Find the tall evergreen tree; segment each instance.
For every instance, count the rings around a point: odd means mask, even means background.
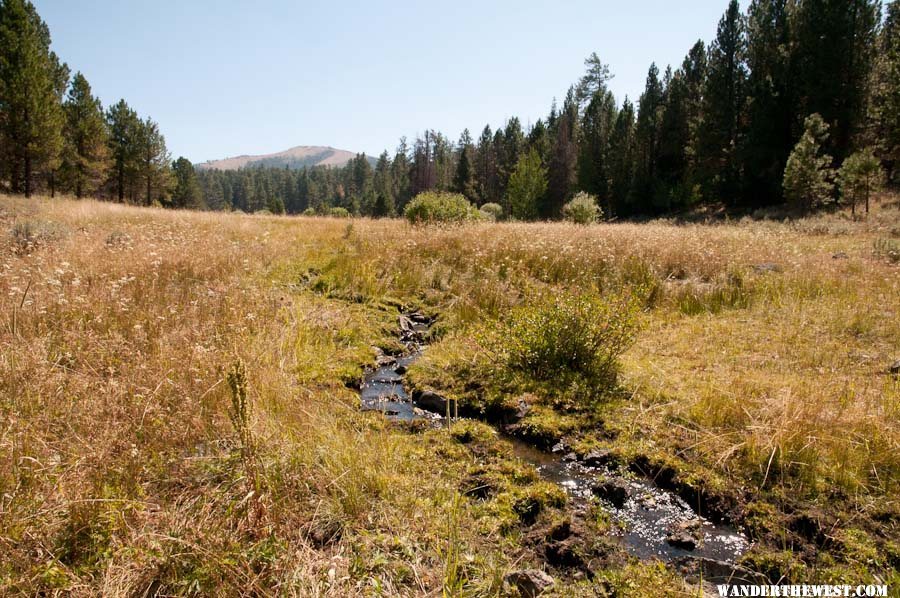
[[[871,122],[871,138],[869,142],[876,147],[878,157],[884,162],[890,182],[900,182],[900,124],[900,0],[893,0],[887,5],[886,16],[880,35],[878,46],[879,51],[872,79],[872,97],[869,105]]]
[[[494,136],[489,125],[486,125],[479,138],[476,150],[476,175],[479,191],[479,203],[500,203],[499,195],[497,153],[494,144]]]
[[[183,157],[179,157],[172,165],[172,169],[174,181],[174,186],[172,191],[171,206],[178,208],[186,208],[199,209],[203,207],[203,199],[200,187],[198,183],[193,165],[189,160]]]
[[[798,0],[791,27],[795,51],[792,75],[798,86],[798,103],[795,113],[800,117],[814,113],[820,114],[831,130],[827,149],[839,163],[851,152],[864,123],[868,83],[876,45],[876,33],[880,18],[880,0]]]
[[[1,0],[0,5],[0,166],[0,175],[9,177],[13,191],[30,196],[34,189],[35,179],[40,176],[50,176],[58,167],[63,145],[63,128],[65,117],[62,107],[62,99],[68,79],[68,69],[50,49],[50,32],[30,1],[24,0]]]
[[[670,76],[666,89],[663,113],[660,123],[660,128],[656,176],[652,202],[655,210],[667,210],[683,206],[688,202],[690,194],[687,178],[691,137],[689,114],[689,91],[685,73],[680,70]]]
[[[109,165],[108,132],[100,100],[92,95],[90,85],[80,72],[75,74],[64,107],[66,120],[64,129],[65,143],[61,170],[63,179],[69,189],[73,191],[78,198],[94,194],[106,176]]]
[[[747,63],[749,70],[746,91],[748,97],[747,114],[747,135],[741,157],[744,180],[744,200],[747,205],[762,205],[780,200],[782,192],[781,177],[793,144],[795,122],[793,88],[791,77],[791,43],[788,0],[753,0],[749,6],[747,20]]]
[[[711,196],[729,203],[734,203],[738,198],[741,180],[739,153],[742,140],[745,107],[746,67],[745,61],[746,47],[746,27],[737,0],[731,0],[725,13],[719,22],[716,39],[709,47],[706,84],[704,94],[704,117],[701,140],[701,158]]]
[[[394,184],[391,169],[391,161],[386,150],[379,157],[374,170],[373,181],[373,187],[375,198],[375,202],[373,211],[373,215],[377,217],[393,216],[395,213],[395,199]]]
[[[159,129],[158,124],[148,118],[140,122],[136,136],[139,160],[138,165],[138,175],[143,187],[144,205],[151,205],[154,201],[167,202],[170,179],[170,157],[165,144],[165,140]]]
[[[531,220],[537,217],[540,204],[547,189],[547,172],[536,149],[531,148],[521,156],[508,182],[506,203],[510,206],[510,213],[514,218],[522,220]]]
[[[373,171],[366,155],[363,153],[358,155],[351,161],[352,177],[352,182],[349,191],[351,198],[347,208],[352,214],[356,215],[364,213],[371,214],[375,203],[375,196],[373,186]]]
[[[555,137],[552,145],[550,162],[548,166],[549,174],[549,181],[546,201],[541,212],[544,217],[556,218],[560,216],[562,207],[573,191],[576,183],[578,151],[577,145],[578,127],[578,108],[574,88],[570,88],[555,126]]]
[[[550,143],[549,130],[542,119],[538,119],[529,132],[527,138],[527,143],[529,147],[535,149],[542,160],[546,163],[549,158],[551,144]]]
[[[478,193],[475,175],[475,168],[473,162],[474,146],[468,129],[464,129],[458,144],[458,155],[455,175],[454,176],[453,187],[454,191],[463,194],[470,202],[477,203],[478,197]]]
[[[648,72],[644,91],[639,100],[639,107],[635,130],[635,144],[636,158],[633,185],[628,202],[630,213],[646,213],[652,210],[652,201],[655,193],[659,151],[659,141],[662,119],[665,107],[665,90],[663,84],[659,79],[659,70],[653,63]]]
[[[141,122],[135,111],[131,109],[124,99],[109,108],[107,115],[109,135],[110,153],[113,161],[112,182],[119,202],[123,202],[128,196],[133,202],[135,199],[135,191],[140,164],[140,158],[139,135],[141,127]]]
[[[581,140],[579,146],[578,173],[578,184],[581,189],[600,198],[606,205],[606,212],[610,212],[611,156],[614,149],[610,143],[617,115],[616,103],[612,93],[604,87],[595,92],[584,110],[581,123]]]
[[[503,137],[498,156],[499,185],[501,196],[505,193],[509,177],[517,165],[520,155],[523,151],[525,146],[525,138],[520,121],[516,116],[509,119],[503,132]]]
[[[410,171],[409,150],[404,136],[400,141],[391,165],[391,173],[397,213],[401,213],[409,200],[413,197],[410,182]]]
[[[821,149],[828,137],[828,126],[819,114],[814,114],[805,119],[805,130],[789,157],[787,162],[783,180],[785,197],[802,211],[807,212],[830,199],[834,185],[833,180],[832,157],[822,152]]]
[[[580,78],[575,90],[575,98],[579,105],[582,106],[591,101],[595,95],[606,90],[606,83],[614,77],[610,72],[608,65],[602,62],[595,51],[584,61],[585,69],[585,74]]]
[[[626,215],[629,209],[628,202],[634,182],[634,172],[636,160],[635,121],[635,115],[634,106],[626,96],[617,116],[609,144],[613,149],[610,162],[610,189],[611,197],[609,217],[613,217],[620,214]]]

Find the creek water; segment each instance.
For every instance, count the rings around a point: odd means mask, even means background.
[[[750,546],[747,538],[729,525],[715,523],[698,515],[694,508],[675,494],[660,488],[647,479],[622,475],[603,466],[596,467],[553,453],[542,451],[517,439],[507,437],[516,456],[535,467],[543,479],[554,483],[566,490],[575,508],[585,508],[595,500],[606,510],[617,525],[619,539],[627,551],[641,559],[657,558],[666,561],[687,557],[734,563]],[[364,376],[360,389],[361,409],[369,411],[379,411],[391,420],[408,421],[419,419],[442,420],[443,415],[418,408],[404,387],[403,373],[421,355],[431,320],[416,312],[400,315],[401,337],[407,351],[399,357],[380,355],[378,365]],[[615,481],[619,495],[611,501],[596,492],[598,481]],[[690,543],[671,541],[673,530],[689,530]]]

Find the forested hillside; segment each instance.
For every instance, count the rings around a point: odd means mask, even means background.
[[[584,75],[527,130],[516,116],[495,130],[488,124],[480,132],[464,130],[457,141],[433,129],[409,143],[403,138],[394,153],[384,151],[372,167],[370,157],[360,155],[342,168],[306,168],[292,173],[281,163],[228,172],[197,172],[184,157],[172,162],[159,127],[149,118],[142,118],[123,100],[104,110],[83,75],[71,71],[50,49],[50,33],[32,5],[25,0],[4,0],[0,5],[0,186],[14,193],[61,192],[143,204],[252,211],[323,213],[339,206],[354,215],[393,216],[418,192],[434,189],[459,191],[475,204],[500,203],[504,216],[520,219],[558,218],[562,205],[578,190],[599,196],[606,217],[658,215],[709,204],[740,210],[782,204],[805,211],[859,199],[860,177],[871,183],[897,182],[900,147],[900,2],[871,0],[752,0],[744,14],[735,0],[727,5],[713,41],[697,40],[679,66],[649,66],[644,93],[636,99],[614,97],[607,84],[615,73],[596,53],[586,59]]]

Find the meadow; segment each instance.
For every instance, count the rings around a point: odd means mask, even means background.
[[[631,559],[617,547],[601,508],[573,520],[565,494],[516,457],[501,433],[505,410],[524,404],[528,413],[503,431],[544,449],[562,442],[579,455],[601,450],[622,467],[665,483],[738,527],[755,543],[740,564],[777,581],[900,584],[900,375],[890,371],[900,356],[900,210],[895,196],[882,196],[866,219],[837,213],[785,221],[744,219],[711,223],[473,223],[448,227],[414,226],[400,220],[269,216],[164,210],[82,200],[2,198],[0,202],[0,569],[0,593],[14,595],[505,595],[504,575],[519,568],[546,568],[557,582],[550,595],[702,595],[704,590],[661,563]],[[398,351],[397,314],[415,308],[435,318],[430,347],[409,372],[410,385],[456,399],[469,418],[447,428],[394,424],[374,413],[360,414],[356,385],[381,352]],[[566,361],[547,339],[569,339],[546,315],[561,313],[578,323],[595,310],[597,300],[602,318],[585,329],[596,353],[619,341],[608,368]],[[578,567],[547,561],[545,545],[562,522],[577,528]],[[506,338],[526,339],[527,349],[562,360],[547,376],[520,364]],[[472,481],[491,487],[487,496],[473,496]]]

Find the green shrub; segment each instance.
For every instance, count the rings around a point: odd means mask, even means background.
[[[302,213],[303,216],[315,216],[316,212],[314,208],[310,207],[307,207]]]
[[[485,215],[486,218],[492,220],[500,220],[503,216],[503,209],[500,205],[496,203],[490,202],[491,203],[486,203],[479,208],[480,212]]]
[[[478,211],[463,195],[436,191],[429,191],[418,194],[404,209],[404,216],[413,224],[456,223],[473,220],[478,220],[482,218]]]
[[[350,217],[350,212],[346,209],[342,207],[333,207],[328,210],[328,215],[332,217],[342,218],[346,218]]]
[[[598,205],[596,196],[583,192],[579,192],[567,203],[563,207],[563,214],[566,219],[577,224],[589,224],[598,220],[602,215],[602,211]]]
[[[900,244],[887,238],[880,238],[875,240],[874,245],[874,250],[875,256],[889,261],[893,263],[900,263]]]
[[[633,341],[641,303],[637,294],[626,292],[612,296],[564,293],[544,297],[525,305],[513,309],[494,332],[486,344],[496,352],[498,361],[504,361],[509,369],[523,374],[536,381],[572,381],[572,376],[579,378],[595,391],[610,389],[616,382],[619,357]]]

